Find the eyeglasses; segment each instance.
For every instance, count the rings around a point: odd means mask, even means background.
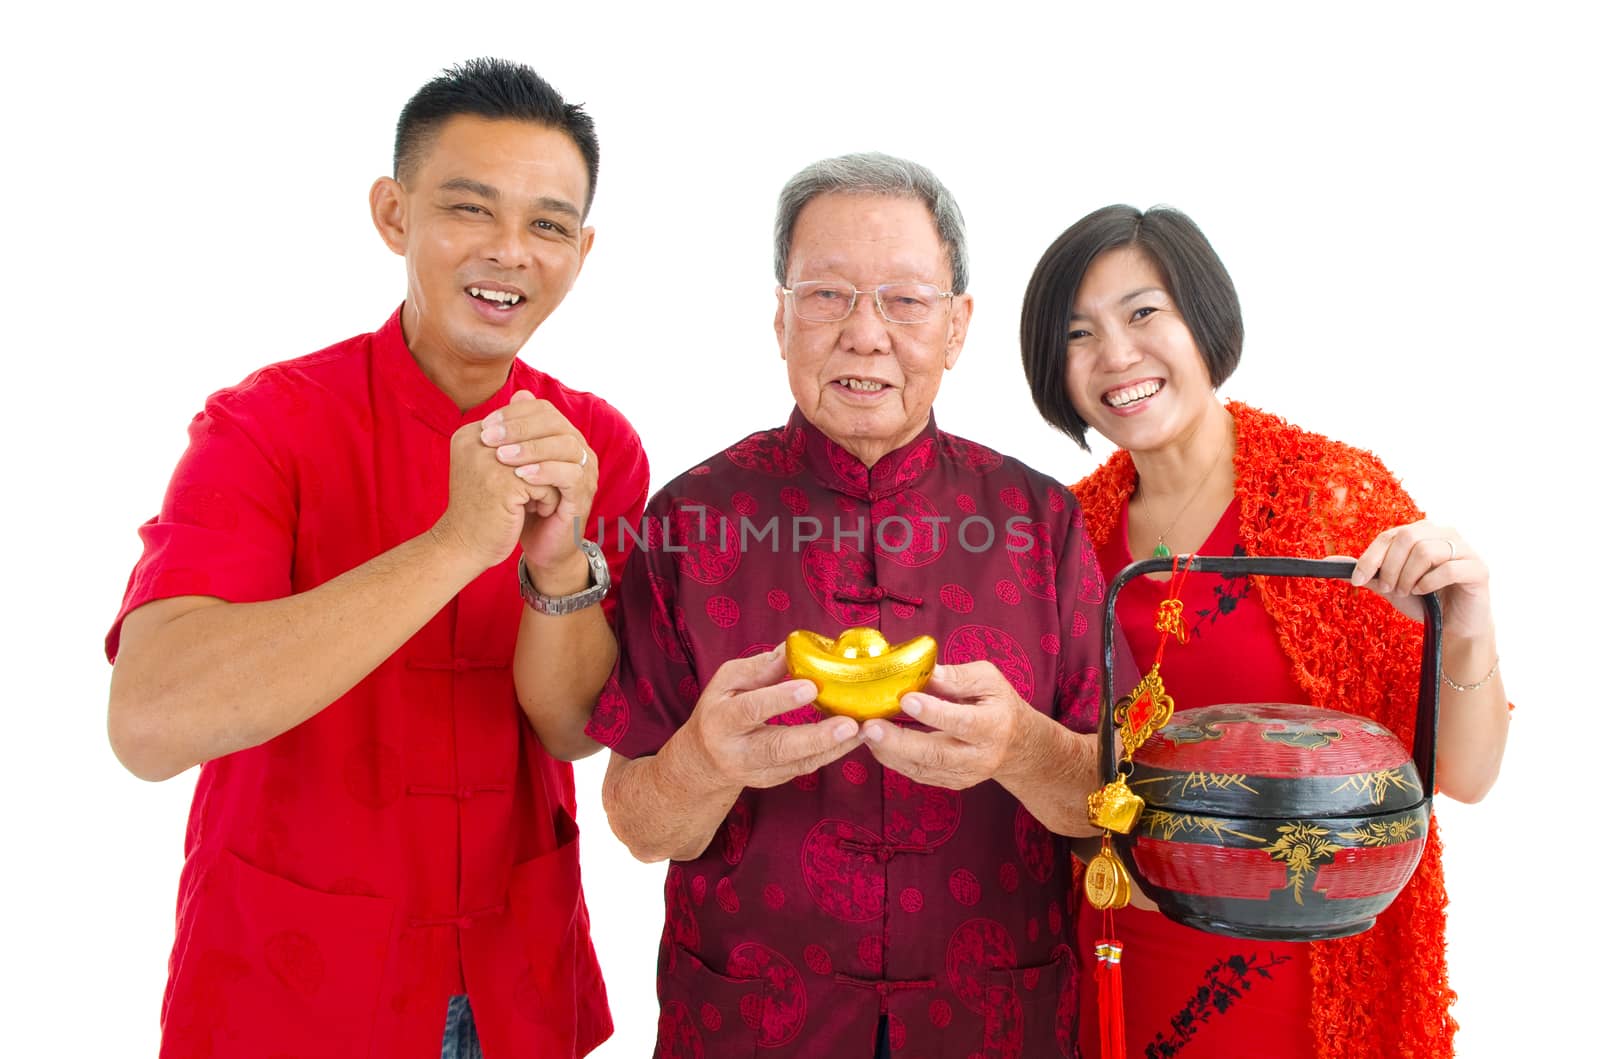
[[[954,291],[941,291],[933,284],[904,282],[884,284],[869,290],[856,289],[851,285],[833,281],[802,281],[781,289],[791,297],[796,317],[809,322],[836,322],[846,319],[853,311],[858,294],[872,294],[878,310],[886,322],[904,324],[919,324],[929,321],[937,312],[940,302],[953,297]]]

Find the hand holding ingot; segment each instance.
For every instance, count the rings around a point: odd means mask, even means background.
[[[834,640],[805,630],[794,631],[785,639],[789,670],[793,677],[811,680],[818,689],[816,704],[826,712],[862,720],[890,717],[900,712],[900,696],[924,688],[936,663],[937,643],[931,636],[921,636],[898,645],[890,645],[878,630],[870,628],[851,628]]]
[[[786,662],[782,647],[751,657],[726,660],[706,684],[686,722],[662,750],[682,767],[728,792],[746,788],[767,789],[812,772],[858,748],[859,725],[851,719],[832,717],[800,724],[770,724],[772,720],[813,703],[817,689],[809,680],[785,680]]]

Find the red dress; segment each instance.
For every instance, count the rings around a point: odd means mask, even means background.
[[[1310,949],[1305,944],[1247,941],[1199,931],[1150,912],[1130,907],[1115,913],[1116,932],[1124,947],[1123,971],[1128,1056],[1156,1059],[1286,1059],[1312,1055]],[[1181,596],[1190,637],[1187,645],[1169,641],[1162,660],[1161,676],[1178,710],[1230,702],[1305,702],[1270,621],[1248,578],[1193,574],[1184,581]],[[1137,577],[1118,592],[1117,616],[1142,674],[1154,657],[1159,637],[1153,625],[1158,603],[1169,595],[1170,582]],[[1205,555],[1242,555],[1236,501],[1231,503],[1198,553]],[[1077,940],[1081,960],[1092,967],[1094,942],[1101,934],[1101,914],[1086,904],[1080,889]],[[1096,990],[1082,990],[1081,1043],[1085,1059],[1098,1059]],[[1114,574],[1129,563],[1125,506],[1120,525],[1099,553],[1104,570]]]
[[[1074,1054],[1077,974],[1071,941],[1068,847],[992,780],[962,792],[923,785],[882,767],[864,746],[822,769],[770,790],[746,789],[701,857],[669,867],[659,969],[659,1057],[871,1057],[882,1015],[896,1059],[978,1055],[1036,1059]],[[666,485],[647,508],[648,543],[635,552],[620,590],[618,675],[601,696],[589,733],[628,758],[654,754],[687,719],[705,683],[723,661],[769,649],[798,627],[836,636],[844,626],[874,626],[895,644],[925,633],[938,638],[942,663],[990,659],[1033,707],[1078,729],[1093,728],[1098,698],[1098,652],[1105,586],[1074,500],[1062,485],[986,448],[929,427],[868,469],[795,412],[787,427],[753,435]],[[813,706],[778,719],[797,722],[821,719]]]
[[[162,1057],[318,1056],[438,1059],[448,997],[467,992],[486,1053],[506,1059],[582,1055],[610,1035],[611,1024],[580,885],[571,767],[547,755],[517,703],[511,665],[522,607],[512,557],[476,578],[383,664],[317,715],[276,738],[202,764],[190,815],[162,1027]],[[190,426],[190,446],[175,472],[160,514],[140,530],[146,546],[106,645],[114,658],[123,615],[152,600],[193,593],[249,603],[307,591],[424,532],[446,508],[451,432],[503,405],[522,387],[554,403],[585,436],[601,461],[595,516],[638,514],[649,475],[635,432],[612,406],[515,361],[499,394],[466,413],[427,379],[406,348],[398,311],[380,330],[260,371],[212,397]]]

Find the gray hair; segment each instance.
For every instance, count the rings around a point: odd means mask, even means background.
[[[807,166],[789,180],[780,193],[774,233],[774,262],[777,282],[788,285],[787,264],[792,245],[794,228],[800,212],[813,198],[825,194],[877,195],[919,199],[928,209],[952,269],[952,291],[965,294],[969,276],[964,218],[952,194],[930,170],[915,162],[879,153],[858,153],[822,160]]]

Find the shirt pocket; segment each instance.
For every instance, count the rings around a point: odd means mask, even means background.
[[[326,893],[306,887],[253,866],[224,849],[203,875],[180,930],[180,947],[173,953],[171,1001],[163,1025],[162,1056],[209,1054],[237,1056],[295,1055],[356,1057],[368,1055],[377,1001],[390,944],[395,905],[385,898]]]
[[[582,894],[578,827],[564,806],[553,806],[554,849],[511,866],[508,889],[510,928],[503,933],[503,942],[512,947],[500,964],[511,969],[512,979],[491,981],[474,986],[474,1004],[482,991],[486,1011],[497,996],[531,1023],[533,1055],[582,1055],[608,1036],[612,1028],[601,971],[589,936],[588,917]]]
[[[991,969],[985,976],[983,1055],[988,1059],[1001,1057],[1062,1055],[1069,1058],[1077,1056],[1077,961],[1071,950],[1063,945],[1050,962],[1027,967]]]
[[[660,1059],[665,1057],[706,1054],[721,1057],[756,1056],[776,1012],[772,1009],[771,984],[766,978],[740,978],[717,972],[687,948],[673,943],[667,950],[667,966],[662,970],[659,988],[660,1012],[655,1056]]]
[[[509,887],[509,899],[525,953],[534,968],[546,970],[552,974],[559,968],[571,967],[581,896],[580,848],[577,825],[566,809],[558,804],[554,809],[555,849],[512,866]]]

